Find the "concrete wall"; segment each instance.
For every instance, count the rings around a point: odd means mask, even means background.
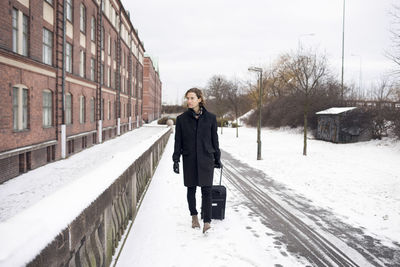
[[[43,250],[40,253],[28,266],[109,266],[116,248],[123,234],[127,227],[129,220],[134,220],[137,212],[137,205],[140,199],[143,195],[147,184],[152,176],[161,156],[170,135],[172,131],[168,131],[144,153],[135,161],[131,165],[122,175],[87,208]]]

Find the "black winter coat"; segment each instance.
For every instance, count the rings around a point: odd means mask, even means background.
[[[176,120],[175,139],[175,143],[173,157],[173,161],[179,161],[181,153],[183,157],[183,163],[184,185],[188,187],[193,186],[211,186],[213,182],[214,162],[219,161],[220,159],[220,152],[217,131],[217,125],[216,116],[208,111],[203,107],[202,115],[197,120],[194,116],[194,111],[190,109],[178,116]]]

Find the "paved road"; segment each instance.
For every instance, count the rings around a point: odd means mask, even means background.
[[[393,247],[386,247],[378,240],[364,233],[363,229],[358,228],[345,224],[329,211],[313,206],[310,201],[298,195],[284,186],[276,182],[261,171],[254,169],[234,158],[223,150],[222,155],[224,167],[223,178],[227,180],[228,194],[230,189],[236,190],[243,194],[247,199],[244,204],[262,219],[263,224],[277,233],[275,237],[277,245],[284,245],[290,253],[305,258],[314,266],[362,266],[400,266],[400,244],[393,243]]]

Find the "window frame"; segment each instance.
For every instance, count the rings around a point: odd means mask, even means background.
[[[51,90],[47,89],[46,89],[42,91],[42,127],[45,128],[51,128],[53,125],[53,93]]]
[[[86,20],[87,14],[86,16],[87,11],[86,13],[86,7],[82,2],[80,5],[80,32],[83,32],[81,33],[86,34],[86,28],[87,24]]]
[[[72,116],[72,104],[73,98],[71,93],[66,93],[65,100],[65,124],[67,125],[71,125],[73,123]]]
[[[71,73],[72,73],[73,63],[73,45],[67,42],[66,43],[65,60],[65,64],[66,72]]]
[[[52,61],[53,57],[52,58],[53,42],[53,32],[52,32],[46,28],[43,28],[43,40],[42,47],[43,45],[42,52],[42,62],[48,65],[52,65]],[[46,32],[47,34],[47,39],[49,39],[50,40],[46,40]]]
[[[18,19],[18,13],[19,13],[18,9],[14,8],[12,10],[12,50],[14,53],[18,53],[19,47],[18,48],[19,38]]]
[[[80,124],[85,124],[86,120],[86,99],[84,95],[81,95],[79,99],[80,99],[80,103],[79,112],[80,116],[79,121],[80,119]]]
[[[92,16],[91,19],[91,41],[94,42],[95,42],[96,36],[96,23],[95,16]]]
[[[66,19],[72,23],[73,23],[73,0],[66,0]]]

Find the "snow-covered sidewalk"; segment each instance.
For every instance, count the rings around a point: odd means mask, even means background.
[[[186,194],[186,189],[183,185],[182,167],[180,175],[173,173],[172,168],[173,137],[172,135],[147,191],[117,263],[117,266],[155,267],[168,266],[290,266],[303,266],[304,262],[294,256],[276,249],[277,244],[272,235],[272,231],[263,225],[259,217],[254,214],[242,203],[244,196],[236,192],[228,181],[223,180],[223,184],[228,186],[226,216],[224,220],[213,220],[211,229],[205,236],[200,229],[191,229],[191,218],[187,207]],[[200,187],[198,188],[197,197],[197,207],[200,211],[201,197]],[[219,182],[219,170],[215,170],[215,183]]]
[[[36,169],[0,185],[0,202],[1,208],[0,237],[0,266],[22,266],[31,260],[64,229],[87,207],[117,179],[126,169],[164,134],[170,129],[164,126],[145,126],[103,143],[89,148],[66,159],[55,162]]]

